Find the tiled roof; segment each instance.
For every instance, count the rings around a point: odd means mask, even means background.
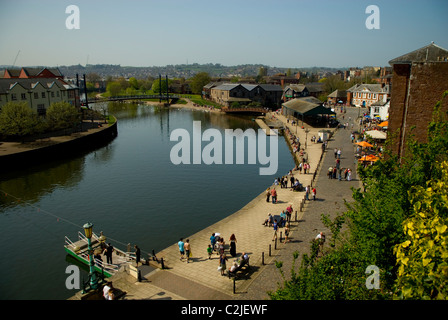
[[[431,44],[398,57],[389,61],[389,64],[393,65],[396,64],[407,64],[415,62],[435,62],[437,61],[448,62],[448,50],[444,49],[432,43]]]

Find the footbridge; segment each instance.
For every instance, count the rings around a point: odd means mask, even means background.
[[[234,108],[225,107],[221,108],[222,111],[228,113],[240,113],[259,114],[266,114],[269,110],[264,108],[258,107],[242,107]]]
[[[103,97],[88,98],[88,103],[97,103],[102,102],[117,101],[138,100],[145,100],[149,99],[156,100],[165,101],[169,104],[175,103],[176,101],[180,99],[180,97],[176,95],[129,95],[125,96],[121,96]]]

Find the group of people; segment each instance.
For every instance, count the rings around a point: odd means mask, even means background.
[[[188,238],[184,243],[183,238],[180,238],[180,239],[178,243],[180,254],[181,255],[180,258],[181,261],[186,258],[186,262],[189,263],[189,261],[192,256],[191,246]]]
[[[225,275],[226,269],[227,271],[226,264],[228,260],[227,256],[225,252],[225,242],[223,238],[220,233],[212,233],[210,239],[210,243],[207,249],[209,259],[211,259],[213,253],[215,250],[218,255],[219,253],[219,264],[218,269],[221,273],[221,275]],[[232,234],[229,239],[230,246],[229,251],[230,255],[235,258],[237,256],[236,249],[236,244],[237,240],[235,234]],[[246,253],[242,253],[243,260],[248,258]]]
[[[270,197],[272,197],[272,202],[273,204],[277,203],[277,192],[275,187],[272,188],[272,190],[269,186],[266,191],[266,202],[269,202]]]
[[[289,205],[287,208],[280,213],[280,217],[278,219],[270,213],[268,215],[267,220],[266,218],[262,224],[263,225],[268,227],[272,226],[274,230],[273,241],[277,238],[277,233],[279,228],[284,228],[285,234],[285,243],[290,241],[288,239],[290,229],[290,225],[291,217],[293,210],[292,205]]]
[[[343,179],[347,181],[351,181],[352,177],[352,173],[351,169],[347,168],[341,168],[341,156],[342,152],[340,148],[335,148],[334,150],[335,164],[334,166],[330,166],[328,169],[327,175],[329,179],[339,179],[339,181],[343,180]]]
[[[311,188],[311,187],[309,184],[305,189],[305,200],[310,200],[310,194],[312,197],[314,202],[316,199],[317,192],[316,187]]]

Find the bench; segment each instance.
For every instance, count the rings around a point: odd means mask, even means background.
[[[228,270],[228,274],[229,278],[237,276],[237,273],[242,270],[244,269],[248,269],[250,268],[249,259],[251,258],[246,258],[248,259],[243,259],[238,267],[232,272],[233,271]]]

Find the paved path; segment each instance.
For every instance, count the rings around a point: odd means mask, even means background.
[[[300,221],[292,235],[292,242],[283,247],[277,255],[276,260],[283,262],[283,269],[285,277],[289,278],[293,260],[292,254],[297,250],[300,256],[305,253],[309,253],[310,243],[316,236],[321,231],[327,235],[327,244],[330,232],[322,223],[321,218],[322,213],[329,214],[332,219],[339,213],[345,211],[344,200],[352,201],[352,194],[351,187],[360,188],[360,183],[356,174],[356,170],[354,158],[354,148],[350,138],[351,130],[339,129],[334,136],[329,142],[327,151],[325,153],[315,184],[317,192],[317,201],[307,201],[303,215],[300,216]],[[274,291],[278,288],[278,284],[284,284],[279,272],[274,263],[271,263],[261,271],[256,280],[251,285],[247,293],[239,295],[238,299],[260,300],[269,298],[266,291]],[[352,181],[343,181],[328,179],[327,174],[327,169],[335,164],[335,159],[333,151],[334,148],[341,148],[342,153],[341,158],[341,167],[346,168],[350,168],[353,170]],[[345,118],[357,119],[358,110],[354,108],[348,108]],[[296,261],[295,267],[300,266],[300,261]]]
[[[239,299],[256,300],[268,299],[267,291],[276,289],[278,283],[283,282],[275,265],[275,260],[283,261],[285,273],[288,274],[292,264],[292,253],[297,250],[302,254],[308,252],[310,241],[321,231],[328,232],[320,220],[321,213],[329,213],[333,217],[337,211],[343,211],[343,199],[351,199],[350,187],[359,185],[355,173],[352,181],[329,180],[326,175],[327,168],[335,163],[332,148],[340,147],[342,151],[342,167],[354,167],[353,147],[351,143],[349,130],[339,129],[329,144],[329,148],[322,161],[322,168],[316,176],[317,200],[306,202],[304,213],[300,211],[300,204],[304,197],[304,192],[296,192],[276,186],[279,203],[275,204],[266,202],[264,192],[254,199],[239,211],[203,230],[188,237],[193,255],[192,262],[181,261],[178,246],[174,244],[156,254],[158,258],[164,257],[166,270],[142,268],[143,282],[138,282],[133,278],[124,274],[111,278],[114,286],[126,292],[124,299],[225,300]],[[227,243],[231,234],[235,234],[237,241],[237,257],[243,252],[249,253],[251,267],[244,277],[235,282],[235,294],[233,280],[221,275],[217,269],[219,260],[216,254],[209,260],[206,251],[212,232],[218,232],[222,234]],[[269,213],[280,214],[290,203],[293,207],[291,230],[291,242],[285,244],[273,241],[273,229],[262,225]],[[317,168],[322,151],[321,145],[309,142],[310,137],[318,135],[318,129],[309,128],[307,150],[312,171],[308,174],[295,174],[303,185],[312,184],[313,175]],[[290,130],[298,135],[303,146],[305,131],[299,127],[293,127],[288,123]],[[358,113],[357,109],[348,109],[346,116],[354,119]],[[229,259],[227,266],[229,267],[234,259],[226,252]],[[276,116],[280,120],[286,122],[284,116]],[[294,221],[296,214],[298,221]]]

